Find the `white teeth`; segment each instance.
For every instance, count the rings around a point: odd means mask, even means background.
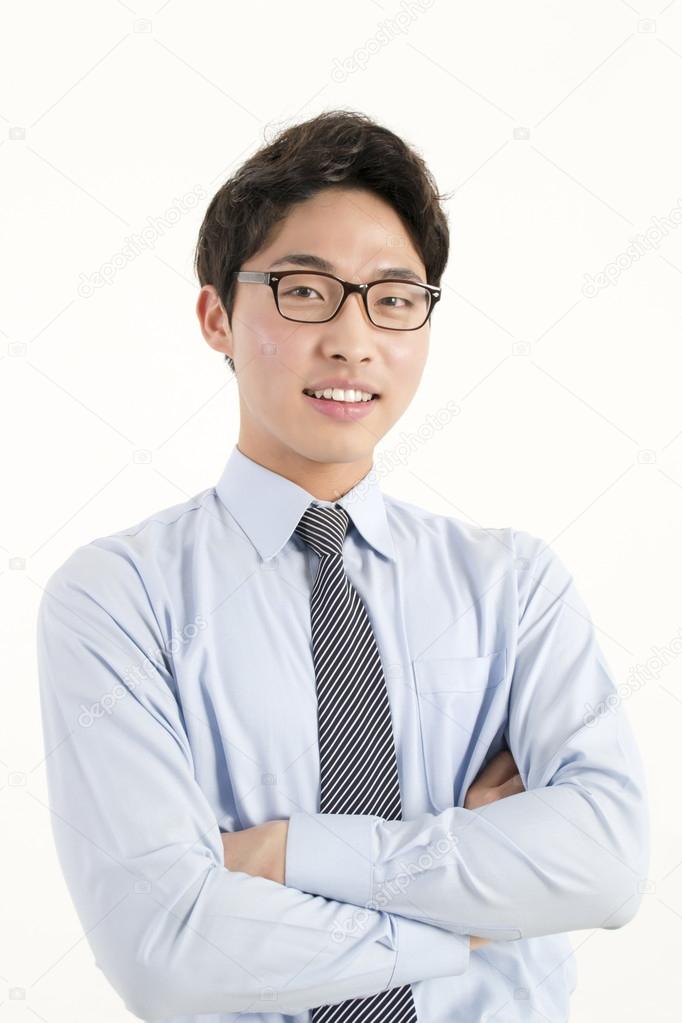
[[[321,398],[332,399],[337,401],[354,402],[365,402],[372,399],[371,393],[358,390],[352,390],[334,389],[328,388],[328,389],[311,392],[305,392],[312,394],[317,398]]]

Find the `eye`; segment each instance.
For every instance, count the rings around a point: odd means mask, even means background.
[[[404,298],[401,296],[385,296],[377,303],[380,304],[396,301],[400,301],[406,303],[407,306],[412,306],[414,303],[409,300]],[[389,308],[398,308],[394,305]]]
[[[294,293],[303,291],[308,292],[313,292],[319,297],[321,297],[319,293],[314,289],[312,287],[300,285],[285,292],[285,296],[303,297],[307,297],[305,296],[297,295]]]

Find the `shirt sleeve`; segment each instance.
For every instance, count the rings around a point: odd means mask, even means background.
[[[160,611],[158,622],[134,558],[128,551],[92,544],[79,548],[50,578],[39,606],[37,630],[39,685],[52,829],[63,874],[97,965],[133,1014],[148,1020],[227,1012],[290,1014],[420,980],[463,973],[469,965],[469,940],[423,923],[376,910],[360,914],[356,908],[225,867],[219,823],[196,778],[164,631],[173,632]]]
[[[452,932],[508,940],[589,928],[616,928],[628,922],[638,910],[649,861],[649,817],[646,780],[634,736],[615,687],[588,612],[563,562],[541,539],[523,531],[514,531],[518,608],[518,640],[511,682],[506,739],[526,790],[477,809],[449,808],[438,814],[425,813],[409,821],[388,821],[376,816],[294,813],[290,819],[287,846],[287,881],[300,890],[386,910],[417,920],[429,920]]]

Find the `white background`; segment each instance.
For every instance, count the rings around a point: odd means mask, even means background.
[[[195,316],[194,242],[208,199],[245,158],[281,128],[334,107],[362,110],[399,134],[423,154],[447,200],[452,251],[433,323],[429,361],[415,403],[375,451],[386,493],[477,524],[528,529],[550,542],[576,577],[638,737],[650,785],[654,849],[647,891],[636,919],[618,931],[573,932],[579,972],[571,1023],[681,1018],[682,846],[678,757],[680,729],[682,441],[680,330],[682,311],[682,155],[679,114],[682,85],[682,1],[467,2],[221,3],[178,0],[154,3],[69,2],[5,4],[0,27],[0,399],[5,496],[0,506],[0,624],[9,659],[2,673],[0,808],[2,820],[0,1023],[14,1019],[102,1023],[132,1018],[97,969],[62,880],[50,836],[34,646],[35,613],[45,580],[75,547],[138,521],[215,483],[238,434],[236,383],[224,361],[203,342]],[[452,399],[460,413],[438,431],[424,426]],[[613,282],[590,293],[585,280],[621,263]],[[127,261],[120,254],[152,224],[149,247]],[[109,284],[87,290],[97,272],[109,272]],[[196,188],[206,196],[181,212]],[[639,235],[639,259],[627,254]]]

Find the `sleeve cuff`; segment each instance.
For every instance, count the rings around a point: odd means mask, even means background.
[[[295,813],[290,815],[285,858],[285,885],[315,895],[367,908],[383,909],[371,904],[373,865],[372,834],[375,822],[382,819],[371,815]],[[450,932],[442,928],[395,914],[390,914],[397,948],[395,968],[388,986],[392,987],[434,977],[455,976],[466,972],[470,963],[470,936]]]
[[[466,972],[470,964],[470,936],[451,933],[443,929],[393,914],[392,918],[396,927],[398,947],[395,970],[389,983],[390,987],[432,978],[459,975]]]
[[[375,822],[382,819],[373,815],[335,814],[296,812],[290,815],[285,856],[285,885],[301,891],[371,909],[373,860],[372,853],[372,830]]]

